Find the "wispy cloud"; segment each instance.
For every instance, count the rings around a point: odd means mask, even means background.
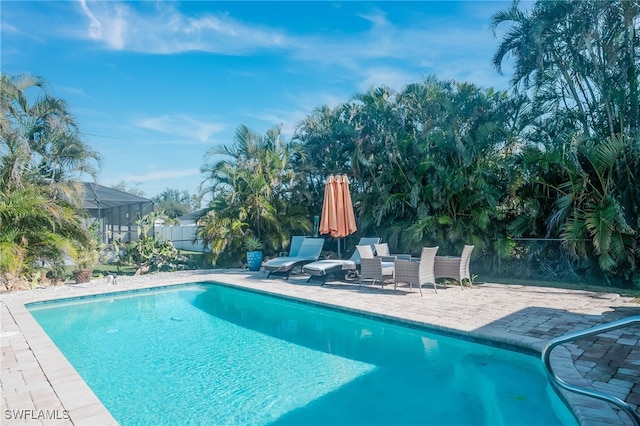
[[[328,67],[337,65],[359,82],[359,89],[366,89],[373,85],[385,84],[397,90],[408,83],[417,81],[423,76],[434,74],[440,78],[461,80],[465,77],[482,73],[500,78],[491,68],[491,54],[497,47],[498,42],[486,24],[471,26],[467,23],[444,22],[426,20],[420,24],[411,26],[393,25],[381,11],[378,15],[360,16],[373,24],[369,31],[349,36],[343,36],[339,39],[313,37],[309,37],[299,43],[291,51],[291,56],[299,60],[317,63]],[[466,58],[454,67],[449,65],[461,57]],[[474,83],[483,84],[489,80],[484,78]]]
[[[87,37],[113,49],[160,54],[169,54],[195,50],[223,54],[241,55],[276,50],[294,63],[314,64],[311,66],[332,67],[345,79],[356,80],[360,90],[383,84],[397,90],[428,75],[435,75],[439,78],[473,82],[480,85],[506,87],[506,80],[492,70],[490,60],[498,42],[489,28],[488,17],[472,23],[438,19],[425,14],[410,23],[394,23],[380,6],[353,16],[369,23],[360,32],[336,36],[326,35],[293,34],[281,29],[247,23],[226,13],[189,16],[181,12],[175,4],[161,2],[135,3],[136,7],[117,2],[90,2],[79,0],[88,22]],[[176,127],[182,129],[194,139],[203,142],[220,129],[219,125],[198,123],[190,128],[169,117],[142,120],[138,125],[167,133]],[[476,12],[489,16],[494,7],[485,8]],[[495,11],[499,10],[500,3],[495,3]]]
[[[131,9],[122,4],[109,2],[105,3],[92,2],[91,7],[100,9],[94,12],[89,6],[86,0],[79,0],[82,10],[89,21],[88,36],[92,40],[104,42],[109,47],[115,49],[122,49],[126,47],[129,24],[131,17]]]
[[[497,89],[507,89],[509,86],[509,74],[505,72],[502,76],[494,70],[489,64],[490,58],[478,58],[472,63],[479,64],[483,63],[484,66],[469,67],[469,61],[450,61],[437,67],[434,73],[443,78],[466,82],[472,82],[477,85],[483,87],[493,87]]]
[[[349,35],[344,34],[334,37],[327,35],[296,35],[280,29],[246,23],[225,13],[192,17],[180,12],[175,5],[166,3],[136,3],[136,9],[119,2],[90,2],[79,0],[88,22],[87,37],[105,44],[108,48],[160,54],[168,54],[196,50],[224,54],[246,54],[275,49],[294,60],[340,67],[365,84],[376,83],[375,74],[381,76],[385,72],[396,81],[402,80],[407,73],[393,70],[413,68],[422,75],[437,71],[450,57],[468,52],[470,70],[474,70],[478,51],[490,51],[497,43],[485,20],[476,25],[439,20],[425,16],[409,25],[394,24],[383,10],[377,9],[354,16],[370,23],[369,28]],[[458,76],[440,76],[444,78],[458,78]],[[482,58],[487,64],[491,58]],[[384,83],[395,86],[394,81]]]
[[[363,70],[363,78],[359,84],[359,89],[362,91],[366,91],[372,87],[386,86],[396,91],[401,91],[406,85],[420,80],[421,76],[408,72],[404,69],[389,67],[374,67]]]
[[[27,34],[21,31],[15,26],[8,22],[4,22],[4,20],[2,23],[3,31],[10,33],[15,33],[25,35]]]
[[[281,127],[281,134],[286,138],[291,138],[294,134],[298,124],[308,115],[310,111],[300,110],[284,110],[271,109],[260,112],[247,114],[246,115],[257,119],[265,123],[274,123]]]
[[[149,4],[137,3],[138,8],[134,9],[123,3],[111,2],[90,2],[79,0],[83,11],[89,22],[87,37],[98,42],[104,43],[108,48],[118,50],[128,50],[147,53],[168,54],[189,51],[203,51],[228,54],[242,54],[260,48],[283,47],[290,43],[286,34],[276,29],[247,25],[225,14],[214,15],[210,14],[199,17],[189,17],[179,12],[174,5],[162,2],[152,3],[153,11],[141,11]]]
[[[200,170],[196,168],[180,170],[168,170],[151,172],[143,174],[132,174],[123,176],[121,180],[126,181],[140,181],[140,182],[166,179],[188,177],[195,176],[200,174]]]
[[[343,94],[339,94],[326,91],[309,91],[309,92],[300,94],[296,93],[295,98],[296,103],[302,111],[306,111],[305,116],[317,108],[325,105],[331,108],[337,107],[351,98],[345,98]],[[303,119],[304,117],[299,118]]]
[[[56,91],[59,91],[67,94],[71,94],[80,96],[86,98],[91,98],[91,96],[86,93],[83,88],[60,85],[56,85]]]
[[[177,135],[186,142],[211,143],[214,135],[223,131],[228,127],[224,124],[207,120],[201,120],[185,115],[162,115],[155,117],[148,117],[136,120],[132,123],[138,127],[159,132],[176,137]]]

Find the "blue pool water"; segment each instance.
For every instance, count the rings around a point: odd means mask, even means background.
[[[267,425],[578,425],[573,416],[550,387],[537,357],[429,332],[210,283],[31,305],[28,309],[118,422],[123,425]]]

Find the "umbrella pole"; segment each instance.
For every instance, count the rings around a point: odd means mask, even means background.
[[[341,259],[341,247],[340,243],[341,239],[339,237],[337,240],[338,255],[338,259]]]

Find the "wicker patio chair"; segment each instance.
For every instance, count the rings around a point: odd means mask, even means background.
[[[390,254],[389,247],[387,243],[379,243],[374,245],[375,247],[375,257],[381,257],[383,261],[393,261],[397,259],[411,260],[411,254]]]
[[[363,280],[371,280],[374,285],[378,280],[383,288],[387,280],[393,279],[394,273],[394,263],[391,261],[385,261],[382,257],[373,257],[373,251],[370,245],[357,245],[356,248],[360,256],[360,268],[359,286],[361,286]]]
[[[470,259],[474,246],[472,245],[465,245],[460,257],[446,256],[435,256],[435,278],[450,278],[458,280],[462,289],[464,290],[463,281],[464,279],[468,279],[471,285],[471,276],[469,270]]]
[[[395,259],[395,275],[394,280],[396,289],[399,282],[408,283],[411,290],[414,283],[420,289],[420,295],[422,296],[421,288],[423,284],[432,284],[435,292],[437,293],[434,270],[436,253],[440,247],[423,247],[419,261],[412,261],[401,259]]]

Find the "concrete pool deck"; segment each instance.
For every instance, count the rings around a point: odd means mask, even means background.
[[[596,325],[640,314],[640,304],[614,293],[596,293],[584,291],[486,283],[462,290],[458,287],[439,288],[437,295],[429,288],[423,288],[424,297],[403,286],[394,291],[392,284],[383,288],[364,285],[360,290],[355,282],[330,281],[322,287],[318,282],[306,282],[307,275],[292,275],[288,281],[267,277],[263,272],[210,270],[155,274],[138,277],[119,277],[117,285],[108,285],[106,279],[95,280],[88,284],[70,285],[0,294],[0,342],[2,349],[0,361],[1,411],[3,425],[105,425],[117,423],[66,360],[25,308],[26,303],[201,281],[212,281],[343,308],[416,324],[427,324],[434,328],[517,346],[539,352],[549,339]],[[636,325],[583,339],[556,348],[552,354],[553,365],[558,375],[571,383],[609,393],[627,401],[640,414],[640,327]],[[605,402],[575,395],[566,395],[582,425],[621,425],[632,424],[624,413],[620,413]]]

